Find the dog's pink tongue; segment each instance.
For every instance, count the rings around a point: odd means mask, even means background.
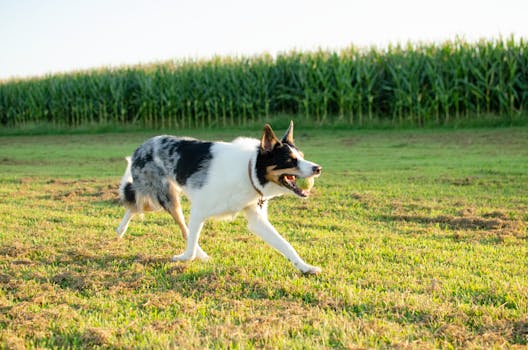
[[[295,176],[287,175],[286,178],[288,181],[294,181],[295,180]]]

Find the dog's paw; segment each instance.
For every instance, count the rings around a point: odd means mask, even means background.
[[[122,225],[118,225],[120,226],[116,229],[117,237],[119,239],[121,239],[124,235],[127,229],[127,227]]]
[[[175,262],[179,262],[190,261],[194,259],[194,257],[184,253],[179,255],[175,255],[172,257],[172,261]]]
[[[198,248],[196,254],[196,259],[206,262],[210,260],[211,258],[200,248]]]
[[[322,271],[322,269],[321,268],[316,266],[307,265],[301,268],[300,269],[301,272],[306,275],[317,275],[321,273]]]

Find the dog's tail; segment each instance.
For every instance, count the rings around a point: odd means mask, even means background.
[[[135,206],[136,202],[135,193],[133,186],[133,180],[131,172],[131,157],[126,157],[127,162],[127,166],[124,174],[121,180],[119,191],[120,198],[122,203],[128,206]]]

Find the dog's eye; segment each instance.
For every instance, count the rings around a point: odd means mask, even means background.
[[[286,164],[289,166],[293,167],[297,166],[297,159],[293,158],[289,158],[286,160]]]

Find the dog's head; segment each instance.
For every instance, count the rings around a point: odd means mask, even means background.
[[[270,125],[266,124],[263,133],[261,140],[257,168],[257,174],[262,185],[263,184],[270,182],[279,186],[287,192],[291,192],[301,197],[307,197],[309,194],[309,189],[303,189],[298,186],[296,182],[298,178],[311,179],[320,175],[322,170],[322,167],[312,162],[305,160],[302,152],[294,145],[293,130],[293,120],[284,136],[279,140],[276,136]]]

